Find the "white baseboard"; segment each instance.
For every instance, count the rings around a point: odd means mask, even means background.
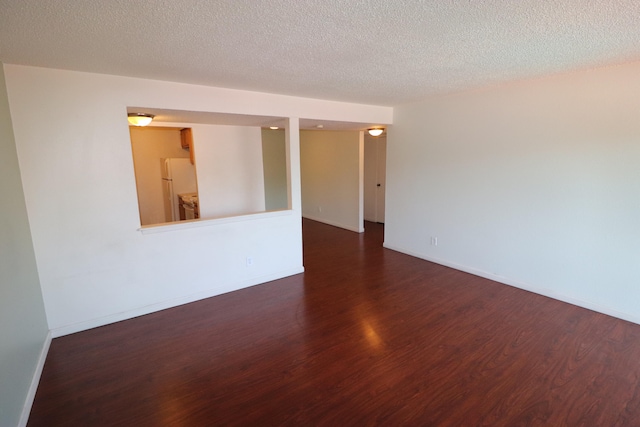
[[[46,336],[40,354],[26,398],[18,425],[18,427],[26,427],[32,407],[45,363],[52,339],[52,334],[50,330]]]
[[[238,283],[232,283],[227,285],[185,296],[164,301],[107,316],[93,319],[86,321],[55,328],[51,330],[53,338],[55,338],[121,321],[126,320],[170,308],[208,298],[275,280],[304,272],[304,267],[301,267],[249,279]]]
[[[360,228],[348,226],[343,224],[331,221],[325,219],[307,215],[302,215],[303,218],[309,219],[314,221],[319,222],[336,227],[341,228],[358,233],[360,233],[364,232],[364,227]]]
[[[640,324],[640,317],[613,309],[608,307],[562,294],[550,289],[544,288],[487,272],[445,260],[429,256],[428,255],[390,245],[385,242],[383,246],[388,249],[403,253],[438,264],[504,284],[554,299],[620,319],[634,323]]]

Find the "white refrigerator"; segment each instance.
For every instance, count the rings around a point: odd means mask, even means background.
[[[166,222],[176,221],[180,221],[178,195],[186,193],[196,193],[197,189],[195,168],[188,158],[163,158],[161,161],[161,166],[163,193],[164,209]]]

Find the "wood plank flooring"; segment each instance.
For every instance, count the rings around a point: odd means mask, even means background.
[[[362,235],[307,220],[303,221],[305,273],[119,323],[59,338],[52,342],[28,426],[480,426],[640,426],[640,326],[477,277],[382,248],[382,225],[369,223]]]

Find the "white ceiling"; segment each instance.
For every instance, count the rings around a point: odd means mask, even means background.
[[[640,59],[640,0],[425,0],[421,1],[357,0],[222,0],[0,0],[0,62],[148,78],[342,101],[391,106],[423,99],[434,94],[462,90],[489,84]]]

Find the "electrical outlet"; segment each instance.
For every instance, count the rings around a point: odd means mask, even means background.
[[[317,208],[319,213],[323,212],[322,211],[322,207],[321,206],[317,206],[319,207]]]
[[[252,267],[254,262],[253,258],[251,257],[246,257],[246,266],[248,267]]]
[[[434,246],[438,246],[438,238],[436,237],[431,237],[431,245]]]

